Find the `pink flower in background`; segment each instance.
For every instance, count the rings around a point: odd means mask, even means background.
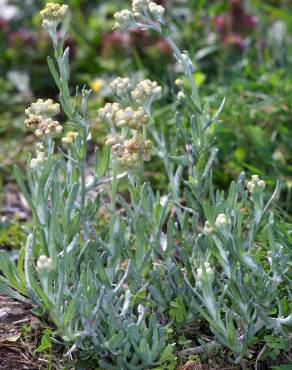
[[[244,23],[247,27],[251,27],[252,28],[256,26],[258,22],[258,18],[256,16],[250,15],[246,15],[244,18]]]
[[[129,51],[132,44],[132,39],[131,35],[127,32],[123,32],[119,30],[113,30],[115,31],[108,32],[102,35],[102,51],[103,53],[107,53],[112,48],[121,48]]]
[[[2,29],[6,31],[8,29],[9,25],[9,24],[4,18],[0,17],[0,29]]]
[[[225,45],[230,46],[234,46],[239,48],[240,49],[244,49],[245,45],[244,39],[239,35],[235,34],[230,34],[228,35],[223,37],[222,39],[222,43]]]
[[[35,42],[36,38],[35,36],[29,29],[25,28],[20,28],[18,31],[12,32],[9,33],[7,38],[10,45],[14,45],[20,43],[31,44]]]
[[[227,16],[224,14],[220,14],[214,18],[214,22],[217,30],[219,33],[223,33],[225,31],[227,23]]]
[[[223,45],[228,46],[234,46],[242,50],[245,46],[245,42],[244,39],[246,35],[250,33],[256,26],[258,22],[258,18],[255,16],[247,13],[244,6],[244,0],[229,0],[229,12],[220,14],[213,18],[213,22],[217,32],[222,36],[220,38]]]
[[[163,54],[167,54],[166,55],[171,53],[171,49],[169,45],[163,38],[159,38],[156,42],[155,44],[155,48],[160,52]]]

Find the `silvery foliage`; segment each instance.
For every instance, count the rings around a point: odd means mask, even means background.
[[[187,52],[181,53],[170,36],[164,17],[157,22],[146,7],[142,13],[133,19],[136,27],[157,32],[168,42],[178,63],[183,69],[192,91],[191,95],[179,93],[181,108],[176,115],[175,124],[176,137],[169,143],[167,137],[153,125],[151,132],[170,182],[170,201],[176,207],[177,223],[168,222],[167,237],[167,251],[164,257],[165,274],[169,277],[168,284],[162,284],[156,279],[150,290],[153,298],[163,307],[167,307],[170,300],[180,294],[184,294],[188,317],[201,315],[208,323],[217,341],[234,352],[236,363],[250,355],[248,351],[257,333],[263,328],[285,336],[292,324],[291,301],[289,260],[291,262],[291,237],[283,228],[283,224],[278,220],[271,208],[279,196],[280,185],[279,183],[269,200],[265,200],[263,181],[259,181],[252,192],[248,191],[250,182],[246,181],[244,172],[240,175],[237,181],[232,183],[226,196],[213,188],[212,169],[216,160],[217,150],[214,146],[214,132],[220,113],[224,106],[224,100],[217,111],[211,116],[209,106],[202,104],[192,74],[194,68]],[[284,316],[280,298],[285,296],[290,307]],[[185,285],[177,278],[178,269],[181,269]],[[172,258],[175,250],[176,259]],[[184,204],[179,200],[184,198]],[[285,293],[280,292],[284,287]]]
[[[282,315],[280,299],[281,284],[289,282],[288,267],[291,256],[291,237],[270,209],[278,195],[279,185],[270,199],[266,202],[263,188],[257,186],[251,195],[246,189],[245,175],[241,174],[236,182],[232,183],[227,195],[213,188],[212,169],[216,160],[217,150],[214,146],[214,133],[224,101],[212,116],[209,107],[202,104],[193,77],[193,66],[187,52],[181,52],[171,38],[163,15],[155,20],[147,10],[132,21],[141,29],[153,30],[162,36],[171,47],[177,63],[182,67],[192,92],[180,96],[171,143],[152,118],[150,130],[158,156],[162,162],[169,181],[169,193],[162,197],[152,191],[151,186],[136,174],[118,173],[106,147],[100,152],[96,150],[93,182],[87,183],[87,161],[90,138],[87,114],[87,102],[90,92],[84,89],[73,100],[69,92],[69,49],[62,51],[68,25],[64,22],[60,40],[56,35],[56,28],[49,31],[54,44],[55,60],[48,59],[50,70],[59,89],[61,106],[67,117],[69,126],[78,131],[78,138],[69,154],[60,150],[56,155],[53,141],[48,137],[45,142],[47,160],[42,170],[31,173],[28,159],[27,186],[23,181],[19,171],[15,169],[16,178],[33,214],[34,226],[28,233],[26,248],[20,254],[17,267],[11,263],[6,254],[2,251],[0,289],[15,298],[26,301],[28,296],[36,306],[49,313],[63,339],[73,344],[69,353],[76,348],[95,350],[103,359],[99,362],[103,368],[124,369],[158,367],[161,351],[167,351],[165,330],[158,325],[156,314],[145,315],[146,308],[135,303],[143,296],[161,314],[167,314],[171,303],[179,294],[183,296],[188,319],[201,318],[208,322],[216,341],[234,352],[238,363],[249,354],[248,350],[254,336],[263,328],[285,335],[285,325],[291,325],[292,314]],[[98,235],[93,225],[97,210],[102,206],[108,210],[110,217],[104,231]],[[117,193],[118,182],[128,174],[130,203]],[[41,255],[46,255],[45,268],[37,268],[35,261]],[[111,190],[110,203],[105,193],[109,183]],[[81,97],[81,109],[77,104]],[[108,168],[112,174],[107,176]]]
[[[54,45],[54,59],[48,57],[48,65],[60,93],[61,106],[67,118],[67,125],[79,133],[69,152],[56,147],[51,135],[45,135],[43,142],[46,160],[41,166],[31,170],[31,156],[28,159],[25,184],[19,169],[15,166],[15,175],[20,188],[28,203],[33,216],[32,229],[24,229],[28,235],[25,248],[20,252],[17,267],[12,263],[5,252],[1,252],[1,263],[0,290],[16,299],[32,302],[37,313],[47,313],[56,326],[56,332],[65,342],[72,343],[67,355],[77,350],[93,351],[100,356],[100,367],[112,369],[142,369],[156,367],[169,359],[173,345],[166,346],[166,330],[159,325],[157,317],[140,304],[132,305],[133,294],[138,294],[145,284],[144,277],[152,267],[152,255],[163,215],[156,212],[158,218],[153,215],[158,200],[148,184],[136,185],[136,181],[130,181],[131,202],[129,206],[121,195],[117,194],[118,181],[127,173],[119,173],[110,165],[113,175],[109,175],[110,149],[105,145],[101,152],[96,147],[93,180],[88,180],[88,154],[91,138],[89,130],[90,124],[87,115],[87,102],[91,92],[84,88],[80,93],[77,88],[75,98],[70,95],[68,83],[70,75],[69,60],[69,48],[63,48],[69,25],[67,18],[60,29],[57,21],[45,25]],[[109,222],[99,234],[94,227],[97,211],[103,207],[109,216]],[[110,185],[110,203],[107,193]]]

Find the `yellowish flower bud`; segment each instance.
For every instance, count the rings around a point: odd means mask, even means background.
[[[70,145],[73,144],[73,143],[78,135],[78,132],[70,131],[61,139],[62,145],[63,143],[66,147],[66,145]]]
[[[56,22],[60,22],[64,20],[67,15],[69,11],[69,9],[68,5],[61,5],[57,3],[47,3],[44,9],[40,12],[41,16],[44,21]]]
[[[181,79],[176,79],[175,81],[175,85],[180,88],[183,87],[183,80]]]

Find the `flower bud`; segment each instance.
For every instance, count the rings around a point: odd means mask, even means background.
[[[114,15],[115,20],[116,20],[114,28],[118,28],[125,29],[134,21],[134,16],[132,12],[126,9],[120,12],[116,12]]]
[[[214,272],[213,268],[209,267],[205,269],[207,270],[206,271],[209,281],[213,282],[214,278]]]
[[[179,79],[176,79],[175,81],[175,85],[180,88],[183,87],[183,80]]]
[[[204,265],[206,274],[205,276],[207,277],[208,281],[213,282],[214,278],[214,270],[211,266],[209,262],[204,262]],[[204,271],[201,267],[197,269],[197,275],[198,283],[200,286],[204,278]]]
[[[209,235],[214,231],[212,227],[209,222],[210,221],[206,221],[204,227],[203,231],[205,235]]]
[[[42,255],[38,257],[37,264],[37,270],[40,272],[46,270],[48,270],[52,268],[52,259],[47,257],[48,256]]]
[[[177,96],[178,100],[180,101],[184,101],[186,97],[185,93],[181,91],[180,91]]]
[[[215,222],[216,227],[220,228],[218,229],[225,228],[230,224],[230,220],[228,219],[226,215],[221,213],[221,214],[218,215]]]
[[[203,276],[203,272],[202,268],[198,268],[197,271],[197,276],[198,280],[202,280]]]
[[[251,178],[251,180],[247,182],[246,186],[250,194],[253,194],[256,188],[257,187],[264,190],[266,185],[264,181],[260,179],[258,175],[252,175]]]
[[[45,7],[40,13],[43,20],[43,21],[56,22],[60,23],[61,22],[65,19],[68,14],[69,10],[69,9],[68,5],[61,5],[57,3],[47,3]]]
[[[150,0],[133,0],[132,3],[132,9],[135,16],[138,17],[142,15],[146,11],[148,6],[150,2]]]
[[[106,105],[98,110],[98,119],[101,121],[107,121],[111,123],[113,123],[113,121],[117,112],[121,109],[121,107],[119,103],[106,103]]]
[[[70,131],[61,139],[62,144],[66,145],[70,145],[73,144],[73,143],[78,135],[78,132]]]
[[[57,103],[53,103],[55,102],[51,99],[44,100],[39,98],[36,102],[31,104],[30,107],[25,110],[25,114],[28,116],[32,114],[38,116],[49,117],[53,117],[59,114],[60,112],[60,105]]]
[[[139,83],[131,93],[132,98],[135,102],[139,104],[143,104],[150,100],[152,101],[160,99],[162,94],[162,88],[158,84],[156,81],[144,80]]]
[[[119,97],[122,98],[127,95],[131,91],[133,87],[131,82],[129,78],[125,78],[117,77],[110,85],[110,87],[113,93]]]
[[[149,10],[150,12],[153,16],[154,17],[160,21],[162,21],[162,17],[163,17],[165,12],[165,8],[164,7],[153,2],[150,2],[149,6]]]
[[[30,168],[32,171],[36,171],[39,168],[43,167],[44,164],[46,160],[46,156],[45,154],[43,145],[40,143],[38,143],[37,146],[36,154],[36,158],[32,158],[30,162]]]
[[[45,100],[39,99],[34,103],[32,103],[25,111],[26,117],[25,123],[27,127],[32,127],[35,131],[36,137],[41,138],[46,135],[50,135],[56,133],[60,133],[63,129],[63,128],[58,121],[51,119],[55,116],[60,113],[60,106],[58,103],[54,103],[52,99]]]

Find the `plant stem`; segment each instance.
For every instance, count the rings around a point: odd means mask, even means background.
[[[175,43],[169,35],[163,37],[165,38],[165,39],[173,51],[177,59],[182,65],[184,69],[186,75],[191,85],[192,93],[192,97],[194,100],[194,102],[201,111],[201,105],[197,87],[196,86],[193,76],[190,64],[186,61],[181,52]]]
[[[88,123],[85,117],[82,118],[78,113],[73,117],[67,117],[73,120],[80,129],[81,133],[82,141],[82,157],[77,156],[76,160],[78,163],[78,168],[80,175],[81,179],[80,200],[80,209],[83,219],[85,219],[86,199],[86,191],[87,193],[86,184],[87,160],[88,147],[87,143],[88,133]],[[70,100],[70,96],[68,82],[64,75],[66,66],[64,64],[62,56],[64,40],[60,40],[55,49],[55,55],[58,66],[59,71],[62,90],[61,89],[60,93],[63,99],[63,104],[65,104],[67,109],[64,111],[74,112],[74,107]],[[90,232],[88,222],[84,220],[83,226],[84,238],[88,240]]]

